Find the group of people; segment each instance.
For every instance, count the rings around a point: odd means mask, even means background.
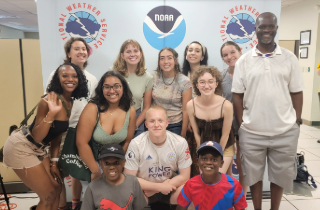
[[[12,168],[25,184],[39,195],[40,203],[33,209],[42,210],[67,209],[65,187],[62,183],[64,176],[57,166],[68,127],[77,127],[76,144],[81,158],[91,171],[91,184],[72,178],[72,209],[80,209],[81,191],[85,191],[81,210],[104,209],[142,209],[148,205],[153,209],[171,209],[170,205],[177,205],[178,210],[187,209],[192,202],[195,209],[245,209],[247,205],[245,198],[248,186],[250,186],[254,208],[261,209],[262,193],[262,182],[266,158],[268,163],[271,197],[271,210],[278,210],[284,188],[291,189],[296,173],[295,158],[301,120],[303,83],[300,75],[299,64],[294,54],[276,44],[274,40],[278,27],[276,15],[268,12],[259,15],[256,21],[256,32],[258,43],[253,49],[243,55],[239,46],[231,41],[224,42],[220,50],[221,58],[229,67],[220,72],[217,68],[208,65],[208,51],[204,45],[197,41],[191,42],[185,49],[182,71],[178,62],[178,54],[174,49],[166,47],[159,51],[157,69],[150,74],[146,70],[143,50],[138,42],[131,39],[124,42],[112,67],[98,80],[86,70],[88,58],[93,51],[83,38],[72,38],[65,43],[66,60],[49,77],[45,96],[39,103],[37,113],[32,124],[15,130],[7,140],[4,147],[4,164]],[[236,143],[237,153],[237,165],[240,177],[239,182],[232,177],[232,166]],[[91,138],[99,145],[99,151],[94,151],[88,144]],[[93,155],[99,152],[98,159]]]

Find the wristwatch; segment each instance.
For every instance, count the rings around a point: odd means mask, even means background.
[[[303,124],[301,117],[300,119],[297,119],[296,122],[297,123],[301,124],[299,125]]]

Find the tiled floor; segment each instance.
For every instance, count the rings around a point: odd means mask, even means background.
[[[301,131],[298,144],[298,148],[297,152],[303,151],[305,154],[305,163],[307,166],[310,173],[314,178],[317,183],[318,187],[320,188],[320,143],[317,143],[317,139],[320,139],[320,130],[316,128],[304,125],[301,125]],[[320,189],[316,189],[317,190],[311,192],[313,197],[308,197],[292,195],[284,195],[281,204],[280,209],[283,210],[315,210],[320,209]],[[34,193],[29,193],[27,194],[18,194],[12,195],[12,199],[10,197],[11,209],[18,210],[28,210],[30,206],[37,204],[40,200],[37,198],[20,198],[23,197],[34,197],[38,196]],[[270,209],[270,200],[267,199],[263,201],[262,209]],[[254,210],[252,202],[248,200],[248,206],[247,210]],[[3,205],[6,203],[2,200],[0,200],[0,209],[8,209]]]

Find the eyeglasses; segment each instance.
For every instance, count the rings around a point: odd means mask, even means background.
[[[115,84],[114,86],[104,85],[102,86],[103,90],[110,91],[111,89],[111,88],[115,91],[119,91],[120,90],[122,86],[119,84]]]
[[[267,30],[272,30],[276,28],[276,25],[261,25],[257,28],[260,30],[264,30],[269,29]]]
[[[216,82],[217,81],[211,80],[207,81],[202,81],[198,82],[199,87],[203,87],[207,84],[210,86],[214,85]]]

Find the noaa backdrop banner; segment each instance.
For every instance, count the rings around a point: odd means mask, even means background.
[[[63,62],[64,54],[63,45],[71,37],[79,36],[84,38],[93,49],[93,53],[89,58],[87,70],[98,78],[113,64],[119,52],[121,44],[128,39],[135,39],[140,43],[143,49],[148,71],[156,70],[159,50],[166,46],[174,48],[179,54],[179,60],[182,65],[185,47],[192,41],[199,41],[208,48],[209,64],[215,66],[220,70],[226,67],[220,56],[220,48],[223,43],[229,40],[233,40],[239,44],[243,52],[250,50],[257,42],[254,27],[257,16],[264,12],[273,12],[278,18],[279,22],[281,7],[281,0],[208,0],[185,1],[173,0],[160,1],[154,0],[81,0],[38,0],[37,4],[43,74],[43,80],[45,84],[49,75],[53,71]]]

